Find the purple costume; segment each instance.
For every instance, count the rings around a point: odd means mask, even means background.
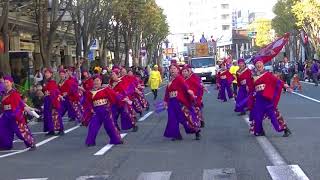
[[[191,105],[192,100],[190,98],[187,92],[188,88],[182,76],[179,75],[170,82],[169,83],[166,89],[165,99],[164,99],[167,104],[168,108],[168,119],[166,127],[164,134],[165,137],[170,138],[178,139],[182,139],[179,128],[180,122],[184,127],[187,134],[200,133],[200,123],[199,118],[196,117],[194,110]]]
[[[100,128],[102,123],[104,124],[104,127],[106,131],[110,138],[110,144],[120,144],[122,143],[120,133],[116,126],[113,118],[111,105],[115,103],[116,103],[116,99],[117,95],[113,90],[108,87],[104,88],[102,88],[98,90],[95,90],[91,91],[92,97],[91,95],[91,99],[93,103],[93,109],[94,113],[91,120],[90,120],[88,128],[88,133],[86,141],[86,145],[91,146],[91,145],[95,145],[95,140]]]
[[[58,88],[58,86],[54,80],[48,80],[44,85],[44,86],[43,90],[45,94],[44,103],[44,109],[43,113],[44,117],[44,132],[51,132],[58,131],[63,132],[64,128],[61,115],[59,111],[61,107],[60,101],[58,99],[60,92]]]
[[[8,92],[5,95],[2,100],[3,110],[3,112],[0,119],[0,149],[12,149],[13,145],[14,135],[15,135],[25,143],[26,147],[31,147],[35,146],[35,142],[30,130],[23,115],[24,107],[25,106],[21,99],[20,94],[15,90],[13,89]]]

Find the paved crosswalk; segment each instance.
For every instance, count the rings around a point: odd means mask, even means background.
[[[273,180],[309,180],[309,179],[298,165],[284,165],[280,166],[267,166],[266,169],[270,176],[266,178],[270,178]],[[237,180],[241,179],[237,176],[237,172],[235,168],[219,168],[215,169],[204,169],[202,173],[202,177],[199,177],[199,179],[206,180]],[[178,178],[174,171],[158,171],[156,172],[142,172],[137,175],[137,180],[171,180],[174,175],[176,180]],[[111,180],[115,176],[107,175],[89,175],[85,176],[81,176],[75,179],[77,180]],[[51,180],[48,178],[30,178],[28,179],[19,179],[22,180]]]

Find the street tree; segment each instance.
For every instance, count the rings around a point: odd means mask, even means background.
[[[73,0],[52,0],[50,1],[51,3],[49,7],[49,1],[47,0],[34,0],[36,21],[38,25],[38,35],[40,47],[40,51],[42,62],[45,67],[51,67],[51,65],[50,61],[52,57],[52,53],[53,49],[54,41],[56,38],[56,34],[58,29],[61,25],[62,19],[71,6]],[[48,10],[50,6],[50,14]]]
[[[320,2],[317,0],[303,0],[305,1],[300,1],[296,2],[294,6],[292,7],[292,11],[294,15],[297,20],[296,25],[301,28],[308,34],[310,42],[312,45],[316,54],[320,57],[320,6]]]
[[[278,0],[276,4],[274,5],[273,10],[274,14],[276,15],[272,20],[272,27],[277,35],[282,35],[288,32],[290,32],[290,40],[288,44],[288,46],[286,46],[286,54],[290,54],[290,58],[291,60],[296,59],[298,51],[297,49],[297,45],[298,39],[300,39],[298,26],[296,24],[296,19],[292,11],[291,12],[292,6],[298,1],[296,0]]]
[[[104,67],[107,66],[110,59],[108,59],[107,54],[106,55],[107,50],[111,50],[113,48],[109,46],[112,42],[112,35],[111,31],[112,21],[111,22],[112,16],[112,0],[105,0],[104,2],[104,6],[103,11],[99,19],[98,25],[97,28],[97,37],[99,37],[100,41],[99,40],[100,47],[99,45],[100,51],[100,60],[99,64]]]
[[[274,5],[273,10],[275,16],[272,20],[272,28],[275,30],[276,34],[282,35],[286,33],[287,32],[292,32],[292,30],[298,30],[298,28],[296,24],[296,19],[294,15],[291,10],[293,5],[294,5],[297,0],[278,0],[276,4]]]
[[[104,2],[106,1],[96,0],[79,0],[75,2],[74,2],[72,7],[71,14],[74,24],[76,43],[76,51],[77,57],[78,59],[81,55],[81,51],[83,51],[83,56],[87,58],[90,50],[90,48],[93,42],[97,37],[96,34],[97,30],[97,26],[101,16],[104,10]],[[88,62],[87,62],[83,64],[86,66],[84,67],[88,68]]]
[[[2,11],[0,19],[0,68],[4,73],[9,74],[11,73],[10,69],[9,58],[9,45],[8,24],[9,4],[9,0],[4,0],[0,2],[2,8],[1,9]]]
[[[166,20],[166,16],[164,14],[162,9],[158,6],[154,0],[149,0],[146,4],[144,12],[144,18],[143,38],[146,48],[148,60],[148,64],[152,62],[153,63],[157,63],[158,57],[160,53],[159,52],[161,49],[161,44],[169,34],[169,27]]]
[[[258,18],[260,19],[257,19],[250,25],[249,30],[252,31],[256,32],[256,40],[255,38],[256,46],[258,47],[262,47],[266,45],[271,42],[272,38],[271,30],[272,28],[271,24],[271,20],[263,18]]]

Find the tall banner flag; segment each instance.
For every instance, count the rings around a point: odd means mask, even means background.
[[[271,60],[276,56],[279,54],[282,49],[286,44],[289,40],[290,35],[291,34],[287,33],[285,35],[279,38],[263,48],[256,54],[255,58],[258,58],[263,60],[263,62],[267,62]]]

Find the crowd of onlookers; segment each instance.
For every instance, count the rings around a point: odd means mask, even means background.
[[[273,64],[273,70],[276,74],[280,75],[283,80],[289,85],[291,85],[292,81],[296,80],[297,78],[301,81],[307,81],[315,83],[315,86],[318,86],[318,81],[320,77],[320,62],[317,60],[307,60],[303,62],[289,62],[287,57],[284,57],[283,61],[278,62]]]

